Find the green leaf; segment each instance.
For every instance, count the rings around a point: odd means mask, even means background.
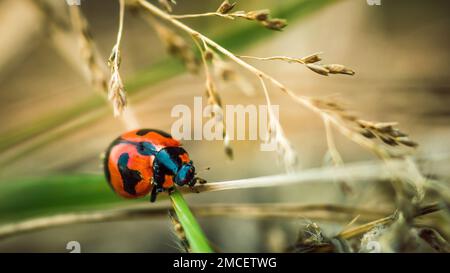
[[[0,223],[20,220],[26,218],[48,215],[58,213],[89,210],[94,209],[107,208],[130,202],[139,202],[148,201],[148,198],[133,200],[125,200],[115,194],[110,188],[102,175],[59,175],[55,176],[24,178],[12,181],[0,181]]]

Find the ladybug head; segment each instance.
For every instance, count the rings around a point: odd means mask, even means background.
[[[184,163],[179,169],[176,175],[175,176],[174,181],[177,185],[181,186],[186,185],[190,185],[191,187],[195,174],[195,168],[193,165],[192,161],[188,162],[190,163]]]

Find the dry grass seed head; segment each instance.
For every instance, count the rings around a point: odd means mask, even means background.
[[[397,128],[396,129],[397,122],[374,122],[360,119],[340,105],[335,102],[322,99],[311,99],[312,103],[318,108],[328,114],[336,117],[345,122],[346,126],[353,131],[363,136],[367,139],[373,141],[378,138],[389,147],[393,147],[401,145],[413,148],[417,147],[417,143],[413,141],[404,133]]]
[[[271,18],[270,15],[270,10],[266,9],[262,10],[258,10],[246,12],[244,11],[240,11],[232,13],[230,16],[244,18],[248,20],[257,22],[264,26],[265,27],[272,30],[280,31],[285,27],[287,26],[287,21],[283,19],[275,18]]]
[[[121,115],[126,106],[127,102],[126,95],[123,83],[119,72],[120,62],[120,51],[117,46],[114,46],[110,57],[108,63],[111,69],[111,77],[109,83],[108,99],[113,102],[114,115],[117,116]]]
[[[219,7],[216,12],[220,13],[221,14],[226,14],[230,12],[234,7],[236,4],[236,2],[232,3],[231,3],[227,0],[226,0],[222,2],[222,3]]]
[[[269,19],[262,22],[262,25],[269,29],[273,30],[280,31],[287,26],[287,21],[284,19],[275,18],[273,19]]]
[[[287,26],[287,21],[283,19],[275,18],[270,18],[270,11],[268,10],[260,10],[258,11],[251,11],[245,14],[246,18],[250,20],[254,20],[259,22],[268,29],[280,31],[285,27]]]
[[[266,143],[275,143],[277,153],[279,158],[282,162],[287,172],[291,172],[293,171],[298,162],[297,154],[289,141],[285,136],[281,125],[277,117],[274,112],[271,104],[269,95],[268,90],[263,78],[260,78],[260,80],[266,99],[268,109],[269,121]]]
[[[208,49],[206,53],[207,55],[207,59],[211,61],[214,72],[217,77],[226,83],[233,83],[241,91],[248,96],[252,96],[255,92],[254,87],[251,83],[234,68],[231,63],[223,60],[220,55]]]
[[[268,20],[270,15],[270,10],[266,9],[262,10],[250,11],[246,13],[244,13],[245,18],[249,20],[254,20],[262,22]]]
[[[228,84],[232,84],[246,95],[251,96],[255,94],[255,89],[253,85],[247,78],[243,76],[233,67],[231,63],[225,61],[219,58],[213,58],[212,63],[213,61],[213,67],[215,75],[225,83]]]
[[[410,139],[407,134],[401,131],[395,127],[399,123],[393,122],[375,122],[358,119],[354,123],[362,129],[360,133],[367,138],[372,139],[376,137],[386,144],[390,146],[394,146],[403,145],[409,147],[414,148],[418,146],[418,144]]]
[[[98,90],[102,91],[107,92],[108,88],[107,80],[106,69],[98,52],[88,26],[87,21],[83,15],[79,7],[75,6],[70,8],[70,14],[73,28],[76,33],[77,34],[80,46],[81,56],[84,61],[89,72],[90,82],[93,87]]]
[[[180,59],[191,73],[197,73],[199,68],[199,62],[191,48],[188,44],[183,37],[177,34],[169,28],[153,20],[152,19],[152,23],[160,38],[163,42],[169,54],[173,55],[175,57]]]
[[[355,73],[354,71],[340,64],[329,64],[323,65],[312,63],[307,63],[306,66],[311,70],[321,75],[327,76],[330,74],[337,74],[354,75]]]
[[[113,105],[114,112],[114,116],[118,116],[122,114],[125,108],[127,103],[126,94],[122,80],[120,75],[119,70],[121,63],[121,59],[120,46],[123,32],[123,28],[125,12],[125,0],[120,0],[119,3],[120,7],[119,18],[119,26],[117,36],[116,44],[113,46],[111,54],[108,60],[108,64],[111,70],[111,77],[109,83],[108,99],[112,101]]]
[[[320,56],[321,52],[317,52],[310,55],[306,56],[302,58],[301,57],[301,62],[307,64],[311,63],[315,63],[320,61],[323,59]]]
[[[306,65],[312,71],[321,75],[327,76],[330,74],[339,74],[354,75],[355,73],[354,71],[341,64],[326,64],[324,65],[320,64],[316,64],[323,59],[319,56],[322,53],[315,53],[301,58],[296,58],[285,56],[260,57],[248,56],[239,56],[242,58],[247,58],[259,60],[279,60],[291,63],[298,63]]]
[[[271,138],[268,142],[274,141],[276,146],[277,153],[282,162],[286,169],[286,171],[290,172],[294,171],[295,166],[298,164],[298,159],[297,154],[289,141],[285,136],[281,126],[278,121],[273,121],[276,119],[271,117],[269,135]]]
[[[201,50],[206,76],[206,95],[208,99],[208,105],[212,107],[211,112],[211,117],[214,121],[216,125],[219,125],[219,128],[222,128],[222,134],[225,154],[229,159],[233,159],[233,151],[228,133],[227,132],[223,114],[224,113],[222,105],[222,101],[220,96],[216,89],[213,76],[209,71],[209,66],[208,61],[212,64],[214,69],[215,59],[217,65],[217,60],[219,57],[215,52],[204,44],[204,49],[200,45],[199,48]]]

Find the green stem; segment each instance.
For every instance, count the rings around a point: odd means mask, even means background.
[[[189,208],[185,200],[180,192],[176,188],[170,195],[173,207],[184,230],[187,239],[190,245],[192,252],[197,253],[212,253],[213,251],[208,242],[208,241],[196,219]]]

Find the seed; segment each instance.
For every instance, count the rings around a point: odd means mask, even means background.
[[[266,27],[266,28],[274,30],[281,31],[285,26],[286,28],[287,24],[286,20],[282,19],[269,19],[271,20],[266,20],[261,23]]]
[[[302,62],[306,63],[307,64],[311,63],[315,63],[322,60],[320,56],[318,55],[322,53],[315,53],[310,55],[309,55],[305,57],[301,58]]]
[[[417,145],[419,144],[411,140],[407,137],[402,137],[395,139],[400,143],[406,146],[415,148],[415,147],[419,146]]]
[[[236,2],[232,3],[232,4],[227,0],[225,0],[219,7],[216,12],[220,13],[221,14],[226,14],[230,12],[234,7],[236,4]]]
[[[265,21],[269,19],[270,11],[266,9],[266,10],[251,11],[246,13],[246,18],[250,20]]]
[[[354,75],[355,73],[353,70],[349,69],[343,65],[337,64],[330,64],[328,65],[324,65],[325,68],[329,70],[329,73],[334,74],[341,74]]]
[[[319,74],[326,76],[328,76],[329,72],[329,70],[324,67],[320,65],[312,64],[307,64],[306,66],[311,70]]]
[[[369,130],[366,129],[360,132],[362,136],[363,135],[365,137],[370,139],[375,138],[375,135]]]
[[[388,145],[393,146],[397,146],[398,144],[395,139],[394,139],[390,137],[379,136],[379,137],[382,141]]]

